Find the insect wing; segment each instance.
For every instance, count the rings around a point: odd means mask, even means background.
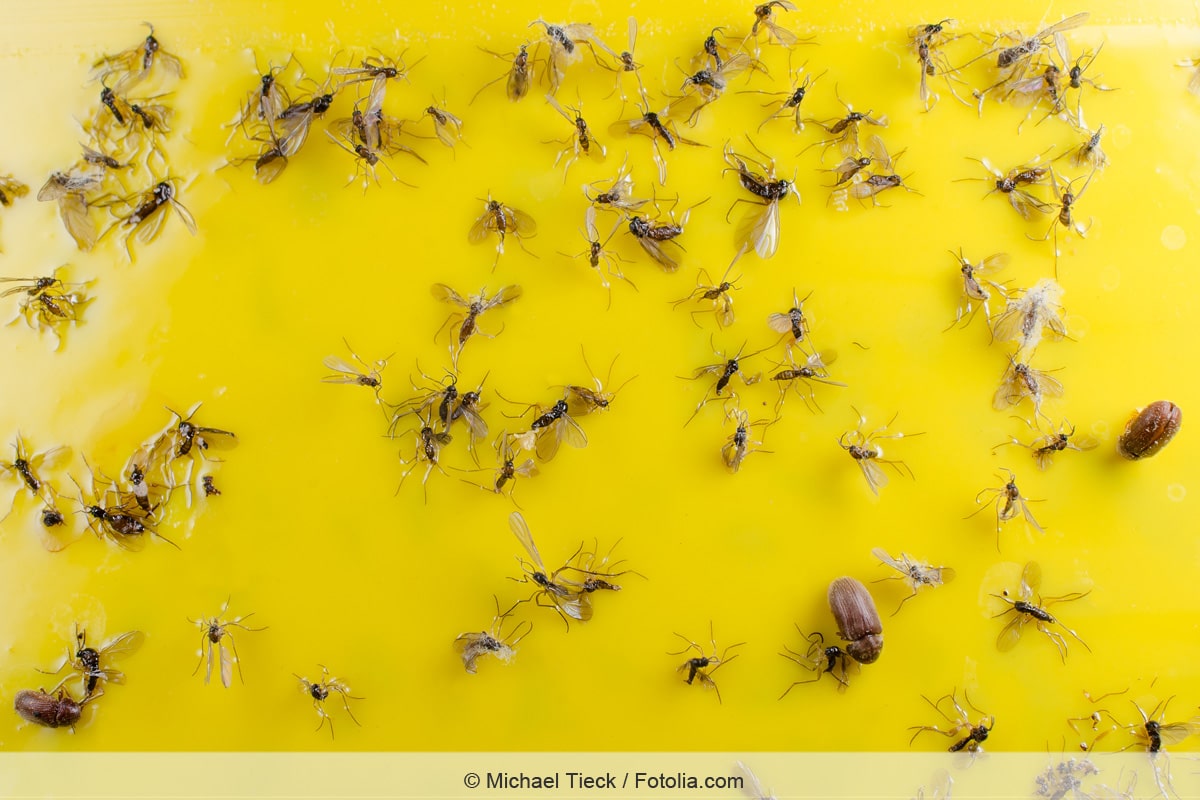
[[[209,449],[226,450],[234,448],[237,444],[236,434],[224,430],[202,427],[196,427],[195,442],[200,449],[205,451]]]
[[[1025,615],[1015,611],[1016,614],[1005,626],[1001,631],[997,639],[996,645],[998,650],[1002,652],[1006,652],[1013,649],[1020,639],[1021,635],[1026,619]]]
[[[504,287],[484,303],[481,313],[489,309],[500,306],[518,299],[522,295],[523,291],[519,285],[510,285]]]
[[[140,649],[145,639],[145,635],[140,631],[131,631],[113,638],[97,650],[102,656],[113,658],[128,656]]]
[[[1026,564],[1022,572],[1021,589],[1021,597],[1026,600],[1031,599],[1040,588],[1042,577],[1042,571],[1038,563],[1031,561]]]
[[[472,225],[468,233],[468,241],[474,244],[478,244],[484,241],[492,231],[497,230],[495,219],[495,212],[489,208]]]
[[[509,518],[510,529],[531,557],[538,570],[545,574],[546,570],[527,524],[521,512],[513,511]]]
[[[874,494],[878,495],[880,489],[888,485],[889,480],[887,475],[875,459],[864,458],[857,461],[870,488]]]
[[[454,290],[445,284],[436,283],[431,287],[431,292],[434,297],[440,301],[452,303],[464,307],[471,305]]]
[[[222,684],[226,688],[230,688],[232,683],[233,668],[236,660],[236,656],[231,645],[227,648],[226,643],[226,636],[222,636],[221,641],[216,645],[219,651],[220,659],[220,672]],[[209,662],[210,670],[212,661],[210,643],[210,660]]]
[[[1180,743],[1190,736],[1200,734],[1200,723],[1193,721],[1183,722],[1166,724],[1159,726],[1159,732],[1160,738],[1163,745],[1175,745]]]
[[[637,240],[644,250],[667,272],[673,272],[677,270],[679,266],[678,262],[668,254],[665,251],[659,242],[647,236],[638,236]]]
[[[760,258],[768,259],[774,256],[778,249],[781,231],[779,209],[779,202],[773,200],[767,202],[761,212],[751,215],[743,221],[744,228],[739,234],[739,244],[744,247],[748,246],[752,247]]]
[[[363,375],[358,369],[342,359],[336,356],[326,356],[323,362],[326,368],[330,369],[343,374],[340,376],[331,376],[321,379],[325,382],[344,383],[359,383]]]
[[[503,208],[506,218],[511,220],[509,231],[519,237],[526,237],[531,236],[536,232],[537,226],[533,218],[524,212],[509,206],[504,206]]]

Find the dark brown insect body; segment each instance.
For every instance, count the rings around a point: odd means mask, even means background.
[[[1153,456],[1169,443],[1181,427],[1182,413],[1179,407],[1168,401],[1156,401],[1143,409],[1128,423],[1117,444],[1118,452],[1127,459],[1136,460]]]
[[[14,703],[14,709],[21,718],[29,722],[51,728],[72,727],[80,720],[84,703],[77,702],[64,690],[59,690],[57,696],[42,691],[22,690],[17,693]]]
[[[870,593],[862,583],[852,577],[840,577],[829,585],[828,597],[832,613],[839,627],[840,634],[848,643],[845,649],[848,654],[861,664],[871,664],[878,659],[883,647],[882,624]]]

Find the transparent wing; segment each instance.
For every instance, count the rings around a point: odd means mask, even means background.
[[[145,636],[141,631],[131,631],[113,638],[97,650],[100,654],[110,658],[123,657],[135,652],[144,644]]]
[[[196,235],[197,231],[197,227],[193,216],[183,205],[172,198],[169,202],[171,206],[183,222],[191,235]]]
[[[533,560],[536,567],[542,572],[546,571],[527,524],[522,514],[515,510],[509,517],[510,528],[518,540]]]
[[[232,680],[233,669],[236,657],[231,646],[226,648],[225,636],[224,636],[218,646],[220,657],[220,671],[222,683],[225,688],[231,688]],[[210,653],[210,669],[212,659]]]
[[[475,244],[482,243],[495,228],[494,213],[489,209],[475,221],[468,233],[468,241]]]
[[[452,303],[467,308],[470,304],[453,289],[446,285],[441,283],[435,283],[431,288],[431,292],[434,297],[440,301]]]
[[[1042,571],[1040,566],[1037,562],[1029,561],[1025,566],[1022,573],[1021,588],[1021,595],[1023,599],[1029,599],[1039,590],[1042,579]]]
[[[996,644],[999,651],[1006,652],[1014,648],[1020,639],[1022,631],[1026,618],[1023,614],[1017,613],[1017,615],[1007,623],[998,636]]]

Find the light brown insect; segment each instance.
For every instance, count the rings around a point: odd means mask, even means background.
[[[1173,403],[1164,400],[1155,402],[1140,410],[1128,423],[1117,444],[1118,452],[1127,459],[1136,460],[1152,457],[1165,447],[1174,437],[1181,427],[1182,415],[1181,409]]]
[[[861,665],[875,662],[881,654],[883,646],[882,624],[873,599],[864,585],[854,578],[843,576],[832,581],[828,590],[828,600],[841,637],[848,642],[844,650]]]

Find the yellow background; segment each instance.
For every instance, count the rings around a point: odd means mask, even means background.
[[[1076,212],[1095,221],[1086,240],[1066,239],[1058,266],[1072,341],[1043,344],[1034,364],[1057,369],[1067,395],[1044,408],[1101,440],[1096,451],[1064,454],[1042,473],[1025,450],[993,446],[1030,431],[990,402],[1007,358],[979,321],[948,333],[961,285],[950,249],[1014,256],[1003,278],[1025,288],[1054,270],[1044,219],[1027,225],[981,181],[980,157],[1006,167],[1079,140],[1059,119],[1020,124],[1024,111],[988,102],[981,117],[949,96],[924,114],[905,28],[955,13],[960,34],[1030,30],[1080,9],[1010,3],[1005,19],[883,4],[779,15],[780,24],[817,39],[790,57],[820,78],[804,105],[822,120],[842,114],[835,96],[891,117],[883,136],[916,194],[887,192],[882,208],[828,206],[816,126],[797,135],[781,120],[754,134],[770,97],[736,90],[784,90],[788,56],[764,44],[770,78],[741,79],[683,135],[708,145],[670,152],[667,189],[692,211],[680,272],[664,275],[624,232],[612,239],[639,291],[614,283],[611,301],[590,269],[562,254],[582,251],[583,183],[613,176],[627,148],[639,197],[652,191],[649,140],[609,136],[608,124],[637,112],[613,94],[614,76],[585,58],[559,91],[560,102],[582,106],[609,155],[605,164],[550,168],[568,125],[540,100],[543,85],[512,105],[499,84],[467,101],[506,66],[475,46],[506,53],[536,36],[528,20],[587,21],[619,52],[630,12],[642,23],[636,54],[655,102],[680,88],[684,66],[714,25],[742,35],[751,17],[742,4],[399,7],[385,4],[144,4],[11,7],[0,45],[10,122],[0,130],[1,169],[36,187],[73,161],[98,88],[86,78],[92,60],[140,41],[149,14],[164,47],[183,58],[188,76],[171,91],[178,121],[165,149],[200,234],[189,238],[176,218],[128,264],[116,236],[78,254],[50,205],[28,197],[0,213],[0,274],[41,275],[66,262],[96,297],[63,349],[19,323],[3,332],[4,438],[20,430],[35,451],[62,443],[110,475],[177,410],[203,401],[196,422],[237,432],[241,445],[211,470],[223,495],[186,505],[175,496],[162,532],[180,544],[129,554],[89,535],[59,554],[42,549],[28,493],[20,496],[0,538],[0,697],[48,684],[77,621],[95,642],[133,628],[147,633],[143,650],[120,663],[129,678],[95,703],[74,735],[23,724],[15,715],[0,727],[3,749],[348,750],[906,750],[910,726],[936,723],[923,699],[962,689],[998,722],[988,747],[1002,751],[1074,748],[1066,719],[1092,712],[1081,692],[1132,691],[1107,706],[1125,723],[1138,719],[1126,697],[1150,704],[1174,694],[1173,720],[1196,708],[1196,564],[1190,429],[1154,460],[1133,464],[1116,457],[1115,440],[1132,410],[1159,398],[1197,409],[1194,250],[1200,112],[1175,61],[1198,54],[1192,7],[1164,4],[1149,21],[1095,8],[1090,25],[1067,34],[1074,53],[1105,44],[1093,68],[1117,92],[1084,94],[1088,122],[1105,124],[1110,167],[1095,176]],[[525,296],[483,321],[496,339],[473,338],[459,363],[464,388],[487,376],[485,416],[495,433],[521,411],[494,394],[549,405],[561,385],[589,381],[581,353],[615,385],[636,374],[606,414],[582,418],[589,447],[562,450],[537,479],[520,481],[516,497],[550,568],[593,537],[646,578],[624,575],[622,593],[595,598],[595,619],[568,631],[548,609],[524,607],[535,628],[509,667],[487,660],[467,676],[450,646],[456,634],[488,626],[496,594],[505,606],[525,595],[506,518],[515,506],[458,479],[489,480],[492,473],[431,475],[425,503],[415,474],[393,498],[412,435],[391,441],[369,390],[321,383],[325,355],[387,358],[384,397],[408,398],[417,362],[432,376],[450,364],[445,342],[432,339],[450,310],[428,294],[433,281],[470,293],[517,282]],[[315,123],[310,141],[275,185],[258,186],[248,167],[217,169],[253,149],[222,129],[258,82],[255,66],[296,56],[319,81],[332,54],[360,57],[376,49],[422,62],[387,91],[387,112],[412,119],[437,95],[464,120],[465,144],[450,152],[435,140],[410,142],[430,163],[397,158],[392,168],[415,187],[346,185],[354,166]],[[808,300],[814,341],[839,354],[815,415],[793,396],[739,475],[727,474],[718,454],[731,429],[714,402],[684,428],[705,383],[680,380],[724,351],[771,349],[746,364],[755,373],[782,356],[765,316],[789,308],[793,288]],[[867,582],[890,574],[869,555],[874,546],[957,568],[958,580],[893,610],[906,591],[898,582],[869,584],[884,618],[885,652],[840,695],[829,679],[776,698],[804,673],[775,653],[803,646],[792,625],[836,635],[824,596],[830,579],[847,573]],[[735,253],[725,209],[744,193],[721,169],[725,141],[744,153],[746,131],[797,181],[804,202],[784,201],[782,249],[772,261],[743,257],[731,330],[669,305],[694,289],[698,268],[719,276]],[[1014,652],[996,652],[998,592],[1015,586],[1028,559],[1042,563],[1047,596],[1091,589],[1088,598],[1057,609],[1093,652],[1072,641],[1067,663],[1031,628]],[[214,614],[231,594],[231,611],[269,629],[236,635],[246,681],[227,690],[192,675],[200,632],[186,620]],[[877,500],[835,440],[858,423],[852,408],[921,437],[885,445],[917,478],[893,478]],[[964,520],[1002,466],[1013,469],[1048,535],[1031,538],[1014,522],[997,547],[989,511]],[[531,256],[511,243],[493,274],[493,249],[465,241],[488,192],[538,220]],[[704,642],[711,620],[720,645],[747,642],[716,676],[724,700],[679,680],[676,632]],[[321,662],[354,688],[359,729],[335,705],[336,741],[324,732],[292,673],[316,677]],[[769,416],[777,390],[767,382],[738,392],[756,418]],[[973,59],[985,46],[967,37],[947,47],[952,63]],[[473,468],[457,433],[444,462]],[[963,73],[977,87],[991,79],[985,58]],[[347,89],[325,121],[348,114],[356,89]],[[930,734],[913,747],[934,750],[949,743]],[[1118,731],[1102,747],[1133,741]],[[67,495],[65,471],[50,480]]]

